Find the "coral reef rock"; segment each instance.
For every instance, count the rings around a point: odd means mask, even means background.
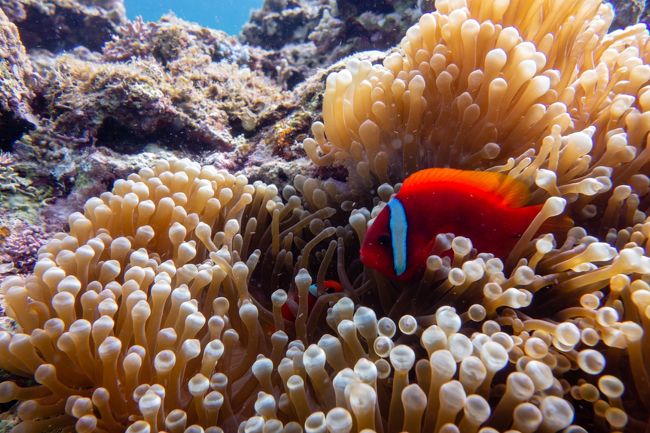
[[[111,41],[105,45],[102,57],[65,54],[42,63],[41,74],[50,85],[42,90],[43,115],[52,119],[50,127],[53,132],[66,136],[79,137],[84,135],[96,144],[128,152],[133,144],[160,141],[171,143],[185,143],[209,149],[227,149],[233,146],[233,137],[240,134],[249,134],[287,98],[273,80],[264,75],[249,54],[249,50],[223,33],[202,28],[169,16],[156,23],[145,23],[138,20],[121,27]]]
[[[25,53],[15,27],[4,18],[1,54],[8,59],[0,65],[10,77],[0,90],[2,121],[8,133],[3,135],[2,148],[12,152],[11,177],[36,188],[38,197],[32,200],[33,209],[39,209],[41,199],[87,190],[85,184],[97,159],[89,156],[103,154],[118,165],[130,155],[140,155],[151,147],[175,152],[208,153],[215,164],[233,169],[242,167],[251,152],[272,155],[274,143],[266,144],[259,136],[287,113],[296,108],[295,98],[274,79],[277,70],[269,64],[264,50],[243,45],[225,33],[186,22],[170,15],[153,24],[138,20],[119,26],[99,53],[82,46],[60,54],[42,50]],[[112,174],[106,169],[103,174],[94,178],[96,187],[106,188],[124,169]],[[305,132],[308,128],[308,122],[301,124]],[[11,199],[24,200],[24,194]],[[12,189],[9,194],[23,192]]]
[[[613,0],[611,2],[616,12],[615,18],[612,24],[612,29],[623,28],[632,23],[639,22],[643,13],[647,6],[645,0]]]
[[[36,121],[31,111],[30,102],[34,95],[31,86],[33,82],[33,68],[20,39],[17,28],[0,9],[0,79],[3,83],[0,87],[0,129],[2,133],[0,137],[0,150],[7,150],[12,142],[33,126]]]
[[[417,20],[421,12],[416,1],[363,1],[359,2],[316,0],[301,1],[291,0],[266,0],[262,8],[252,13],[249,21],[242,30],[242,38],[246,43],[276,51],[276,57],[285,80],[291,85],[301,81],[319,67],[325,67],[342,58],[358,51],[375,49],[382,50],[394,46],[402,36],[404,31]]]
[[[127,22],[123,0],[0,0],[0,7],[10,19],[18,28],[23,42],[28,49],[46,49],[54,52],[74,48],[78,46],[85,46],[93,50],[99,50],[117,29],[121,25]]]

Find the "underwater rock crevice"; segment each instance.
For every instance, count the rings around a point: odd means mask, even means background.
[[[187,130],[176,122],[161,119],[157,122],[156,126],[152,128],[150,133],[144,133],[124,124],[114,117],[110,116],[104,119],[97,129],[94,141],[94,146],[108,148],[120,154],[134,154],[142,152],[149,145],[155,143],[165,148],[173,149],[178,147],[178,143],[183,143],[182,150],[198,153],[209,151],[221,151],[231,149],[232,145],[227,140],[215,140],[214,136],[207,137],[200,132]]]
[[[14,113],[8,113],[0,111],[0,130],[3,132],[0,135],[0,151],[7,152],[13,151],[15,141],[19,139],[22,135],[35,128],[34,124],[22,118],[15,117]]]

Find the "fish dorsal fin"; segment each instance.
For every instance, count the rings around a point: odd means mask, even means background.
[[[424,188],[446,184],[488,194],[492,195],[505,206],[512,207],[521,207],[526,205],[531,197],[528,187],[522,182],[505,174],[494,172],[460,170],[448,168],[431,168],[419,171],[408,177],[403,183],[400,193],[406,193]]]

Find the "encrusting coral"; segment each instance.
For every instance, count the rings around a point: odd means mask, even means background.
[[[9,18],[19,29],[23,43],[30,49],[34,48],[45,49],[56,51],[75,48],[80,45],[96,50],[100,48],[106,42],[119,26],[127,21],[125,8],[123,0],[0,0],[0,7]]]
[[[18,432],[38,432],[58,426],[83,432],[390,432],[551,432],[638,431],[647,429],[650,401],[650,263],[649,179],[643,172],[648,166],[648,31],[638,26],[607,34],[612,8],[597,1],[484,2],[455,0],[436,2],[437,12],[424,15],[382,65],[354,61],[327,79],[322,121],[313,125],[314,138],[305,140],[304,149],[316,165],[346,167],[350,174],[347,191],[340,182],[299,176],[282,189],[185,160],[162,161],[114,184],[113,191],[92,199],[69,219],[70,233],[61,233],[40,249],[32,277],[9,277],[2,285],[8,313],[20,325],[17,333],[0,332],[0,367],[16,375],[35,379],[36,384],[0,383],[0,401],[20,400]],[[474,249],[469,238],[440,233],[420,281],[397,284],[361,266],[356,253],[370,223],[408,174],[430,165],[501,171],[528,184],[543,209],[504,260]],[[560,214],[570,215],[577,225],[562,235],[537,233],[545,220]],[[297,311],[295,324],[282,319],[282,307],[288,303]],[[323,281],[334,277],[344,291],[326,294]],[[308,305],[315,284],[317,302]]]
[[[11,22],[0,8],[0,78],[3,84],[0,88],[0,127],[4,130],[0,140],[0,148],[5,148],[7,144],[31,127],[34,122],[34,118],[31,111],[30,102],[34,95],[29,85],[33,80],[33,70],[32,65],[21,42],[16,26]]]
[[[20,220],[13,221],[9,222],[0,220],[3,223],[0,226],[0,274],[11,272],[26,274],[31,272],[36,261],[37,252],[46,242],[47,238],[47,234],[40,226],[32,225]]]

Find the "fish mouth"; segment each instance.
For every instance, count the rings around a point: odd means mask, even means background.
[[[374,256],[371,254],[360,252],[360,259],[362,263],[365,267],[373,270],[378,272],[387,277],[393,279],[400,279],[390,270],[386,270],[379,257]]]
[[[365,254],[362,249],[360,252],[360,259],[362,263],[365,267],[370,268],[377,270],[379,270],[381,266],[380,265],[379,261],[377,258],[373,258],[372,255],[371,255],[366,252]]]
[[[360,249],[359,253],[361,262],[365,265],[363,266],[371,267],[369,263],[368,262],[368,257],[366,253],[365,254],[363,249]]]

